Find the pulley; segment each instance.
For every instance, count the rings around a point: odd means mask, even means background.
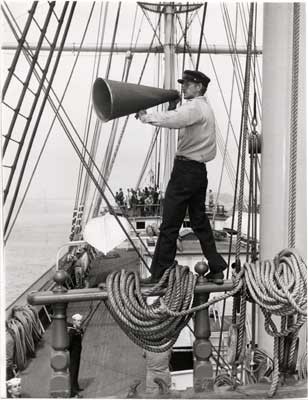
[[[249,154],[261,154],[261,135],[256,132],[252,132],[254,133],[249,134],[249,143],[248,148]]]

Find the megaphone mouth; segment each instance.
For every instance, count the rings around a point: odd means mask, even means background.
[[[150,108],[168,101],[178,99],[178,92],[175,90],[168,90],[141,85],[98,78],[94,82],[92,95],[93,97],[94,108],[99,119],[105,122],[107,122],[113,119],[132,114],[144,109]]]
[[[110,120],[113,113],[113,99],[112,92],[110,86],[107,81],[101,78],[97,78],[93,86],[93,102],[95,110],[98,116],[103,122],[107,122]]]

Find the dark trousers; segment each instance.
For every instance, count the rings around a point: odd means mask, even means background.
[[[70,363],[69,368],[70,376],[71,392],[71,396],[77,395],[79,387],[78,380],[78,379],[80,364],[80,352],[74,351],[76,352],[71,352],[70,357]]]
[[[205,211],[205,200],[208,181],[206,168],[204,164],[193,161],[175,159],[174,165],[165,195],[163,211],[163,219],[160,228],[160,232],[151,265],[151,272],[153,277],[157,278],[161,277],[164,271],[173,263],[176,253],[176,243],[180,229],[188,209],[191,227],[198,238],[204,255],[208,260],[210,271],[215,273],[225,269],[227,265],[224,259],[217,252],[212,230],[211,226]]]

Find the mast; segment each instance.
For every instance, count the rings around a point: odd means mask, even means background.
[[[177,13],[184,13],[191,12],[199,8],[204,4],[200,3],[195,3],[187,4],[184,6],[180,3],[169,2],[163,3],[156,3],[158,4],[140,2],[139,4],[143,9],[151,12],[162,13],[164,14],[164,41],[163,48],[165,60],[164,69],[165,76],[164,81],[164,85],[165,89],[175,89],[175,55],[181,46],[175,44],[175,17]],[[164,148],[162,165],[164,166],[162,186],[161,189],[162,194],[164,195],[171,173],[176,150],[176,144],[177,136],[175,130],[164,128]]]
[[[175,89],[175,56],[174,33],[174,27],[175,9],[173,4],[171,4],[166,6],[165,11],[165,27],[164,44],[165,66],[165,89]],[[176,133],[174,129],[164,128],[164,143],[165,153],[164,155],[165,159],[164,166],[163,185],[161,189],[164,195],[170,177],[174,159],[175,155],[176,141]],[[167,109],[168,105],[165,106]]]
[[[261,204],[260,244],[261,254],[261,260],[271,259],[284,248],[288,248],[288,226],[289,182],[291,106],[293,21],[293,3],[264,3],[263,54],[263,97],[262,108],[263,120],[262,125],[263,133],[262,137]],[[306,165],[305,82],[305,4],[300,4],[299,72],[298,115],[296,204],[296,234],[295,245],[305,262],[307,253],[306,210]],[[258,320],[258,342],[260,347],[272,354],[272,342],[267,334],[264,334],[264,319],[261,311]],[[303,337],[307,334],[303,328],[300,334],[300,347],[299,354],[302,354],[306,341]]]

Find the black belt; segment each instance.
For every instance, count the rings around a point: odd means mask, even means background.
[[[205,164],[204,162],[200,162],[195,160],[190,159],[184,156],[177,155],[176,157],[175,155],[175,160],[186,161],[187,161],[200,164],[202,165],[206,165]]]

